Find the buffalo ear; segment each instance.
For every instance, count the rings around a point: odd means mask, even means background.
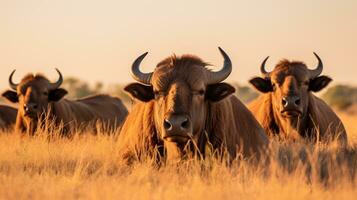
[[[17,103],[19,101],[17,93],[13,91],[9,90],[8,90],[1,95],[13,103]]]
[[[318,77],[311,79],[309,83],[309,90],[315,92],[317,92],[321,90],[327,86],[332,80],[330,77],[326,76],[318,76]]]
[[[273,87],[271,81],[268,79],[264,79],[260,77],[255,77],[248,81],[257,89],[257,90],[263,93],[273,92],[271,91],[273,91]]]
[[[48,97],[49,101],[54,101],[54,102],[58,101],[64,97],[68,92],[65,89],[59,88],[52,90],[49,92],[49,96]]]
[[[137,99],[143,102],[148,102],[153,99],[155,98],[153,88],[152,86],[147,86],[142,84],[136,83],[131,83],[124,88],[125,91],[129,93],[129,94],[132,98]]]
[[[215,102],[219,101],[225,98],[231,94],[235,92],[235,88],[230,85],[226,83],[219,83],[215,84],[212,84],[208,85],[206,91],[205,98],[210,101]]]

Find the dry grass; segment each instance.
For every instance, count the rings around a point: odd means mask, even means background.
[[[351,115],[350,115],[346,113],[338,113],[338,115],[341,119],[343,122],[348,133],[349,138],[351,142],[357,143],[357,114]]]
[[[115,138],[103,135],[84,135],[69,139],[49,139],[42,135],[34,137],[21,137],[15,134],[0,134],[0,199],[7,199],[151,199],[356,199],[357,193],[356,187],[357,159],[357,152],[356,147],[347,151],[337,149],[331,146],[327,147],[315,147],[299,144],[280,144],[274,143],[271,148],[271,155],[270,164],[254,164],[244,161],[234,162],[229,166],[224,162],[211,158],[204,161],[188,160],[178,165],[156,167],[150,159],[141,163],[135,163],[130,166],[124,165],[118,157],[117,146]],[[356,116],[349,116],[340,114],[349,132],[350,145],[357,146],[357,131]]]

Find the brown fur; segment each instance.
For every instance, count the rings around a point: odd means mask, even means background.
[[[319,135],[319,141],[329,141],[335,138],[340,138],[340,140],[346,140],[346,133],[343,125],[341,121],[338,117],[328,105],[323,101],[319,98],[312,94],[310,94],[310,103],[308,109],[309,116],[305,130],[300,131],[308,133],[301,135],[311,136],[315,136]],[[266,94],[259,97],[251,103],[250,103],[248,107],[252,112],[263,127],[268,135],[273,136],[279,133],[279,126],[282,126],[276,122],[271,104],[271,94]]]
[[[50,107],[51,109],[50,113],[55,117],[57,123],[62,123],[67,126],[70,125],[71,128],[77,128],[81,127],[98,123],[103,123],[103,128],[109,128],[109,130],[114,130],[119,127],[120,127],[128,113],[127,110],[121,100],[115,97],[112,97],[108,95],[97,95],[89,97],[72,101],[65,99],[58,101],[60,102],[51,103]]]
[[[120,99],[106,95],[98,95],[73,101],[65,99],[61,99],[58,101],[48,101],[49,96],[42,95],[44,91],[52,92],[49,89],[50,83],[47,78],[42,75],[27,74],[19,84],[17,91],[19,98],[19,110],[16,121],[16,131],[27,132],[30,134],[34,134],[39,120],[43,122],[43,118],[33,119],[26,116],[25,117],[23,105],[29,102],[37,102],[41,108],[41,116],[46,113],[46,118],[55,122],[56,125],[64,125],[63,133],[67,134],[73,129],[78,129],[83,130],[86,126],[90,125],[93,130],[98,123],[102,124],[103,128],[109,128],[109,130],[114,130],[122,125],[122,123],[127,115],[127,110]]]
[[[3,130],[7,130],[11,128],[12,128],[16,121],[17,109],[8,106],[2,105],[0,105],[0,129]]]
[[[157,67],[163,66],[176,67],[178,66],[183,67],[187,67],[195,65],[200,66],[205,66],[209,65],[209,64],[205,62],[200,58],[194,55],[186,54],[185,54],[181,56],[176,56],[174,53],[172,56],[168,57],[162,61],[157,64]]]
[[[299,139],[300,137],[317,141],[328,142],[337,139],[343,144],[347,144],[347,134],[341,121],[329,106],[319,98],[312,93],[305,84],[311,82],[308,69],[304,63],[300,62],[291,62],[287,60],[283,60],[277,64],[275,68],[271,73],[269,79],[272,83],[276,85],[276,91],[265,93],[249,104],[249,108],[263,127],[268,135],[273,136],[278,135],[287,139]],[[299,118],[297,127],[292,127],[296,131],[288,132],[285,130],[292,130],[285,127],[293,126],[285,121],[280,114],[279,99],[284,95],[288,95],[293,93],[301,96],[303,117]]]
[[[163,154],[166,144],[160,133],[162,128],[160,117],[166,113],[190,113],[193,126],[193,131],[198,134],[197,145],[201,154],[205,152],[206,145],[212,145],[213,151],[220,152],[226,151],[233,159],[238,151],[246,157],[257,155],[268,142],[263,130],[248,109],[233,95],[217,102],[212,102],[202,99],[205,97],[195,96],[196,91],[207,88],[207,77],[205,73],[207,64],[195,56],[189,55],[184,55],[180,57],[173,56],[166,59],[158,64],[154,72],[151,82],[154,91],[159,91],[160,98],[145,102],[136,102],[126,120],[123,126],[119,137],[120,149],[125,157],[136,157],[146,153],[153,155],[158,151]]]

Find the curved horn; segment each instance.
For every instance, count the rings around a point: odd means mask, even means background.
[[[16,91],[18,86],[18,84],[15,84],[12,79],[13,75],[14,74],[16,70],[13,70],[9,77],[9,84],[11,88],[12,89]]]
[[[318,61],[318,67],[317,65],[316,69],[312,70],[308,70],[310,71],[310,75],[313,79],[314,78],[318,76],[322,73],[323,68],[323,64],[322,61],[318,55],[314,52],[313,53],[317,59]]]
[[[60,71],[56,68],[55,69],[58,73],[59,74],[59,78],[55,83],[51,83],[51,89],[55,89],[60,87],[60,86],[63,82],[63,77]]]
[[[153,73],[152,72],[148,73],[144,73],[140,71],[140,65],[142,61],[146,56],[148,53],[148,51],[137,58],[132,65],[131,70],[131,74],[133,78],[137,81],[142,83],[146,85],[151,85],[151,77]]]
[[[229,57],[226,53],[222,48],[218,47],[219,50],[224,59],[224,63],[222,69],[216,72],[208,72],[209,74],[208,80],[208,84],[211,84],[218,83],[226,79],[230,74],[232,70],[232,63]]]
[[[269,56],[267,56],[263,61],[261,65],[260,70],[263,76],[265,77],[269,77],[270,73],[271,72],[267,72],[265,68],[265,65],[267,61],[269,58]]]

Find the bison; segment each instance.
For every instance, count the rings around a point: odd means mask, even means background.
[[[38,124],[42,124],[46,121],[54,122],[56,126],[63,125],[62,133],[67,134],[71,132],[75,129],[79,130],[90,125],[93,127],[101,123],[105,129],[113,130],[117,128],[121,125],[128,113],[126,108],[123,104],[120,99],[106,95],[98,95],[72,101],[63,98],[67,93],[66,89],[60,88],[63,81],[62,73],[57,69],[56,70],[59,74],[59,78],[55,83],[51,83],[47,78],[42,75],[37,75],[29,74],[24,77],[19,84],[13,83],[12,78],[15,70],[9,75],[9,83],[12,90],[8,90],[2,94],[3,96],[12,102],[19,103],[18,111],[15,128],[15,131],[26,132],[31,135],[35,134]]]
[[[8,106],[2,105],[0,105],[0,130],[8,130],[11,128],[12,128],[16,121],[17,109]]]
[[[140,83],[132,83],[123,88],[135,101],[131,111],[124,123],[119,136],[119,148],[125,158],[137,158],[144,154],[169,160],[179,160],[194,152],[198,153],[194,155],[205,155],[207,148],[218,154],[223,152],[231,158],[237,157],[237,153],[246,157],[257,155],[268,144],[268,139],[260,125],[251,113],[236,96],[232,95],[236,90],[230,85],[223,82],[231,73],[232,65],[230,58],[223,50],[218,48],[224,59],[223,67],[220,71],[214,72],[206,68],[208,64],[194,55],[171,56],[158,63],[154,72],[146,73],[140,71],[139,67],[147,52],[136,59],[132,65],[132,77]]]
[[[315,69],[311,70],[302,62],[283,60],[279,62],[271,72],[267,72],[265,66],[268,56],[262,63],[260,69],[263,77],[254,77],[249,81],[256,89],[262,93],[259,97],[248,106],[257,119],[261,124],[269,136],[276,136],[285,140],[305,140],[315,142],[329,143],[334,140],[336,140],[343,144],[347,144],[347,138],[345,129],[341,121],[331,108],[322,100],[312,93],[322,90],[333,80],[327,76],[321,75],[323,68],[323,63],[318,55],[314,53],[318,61],[318,65]]]

